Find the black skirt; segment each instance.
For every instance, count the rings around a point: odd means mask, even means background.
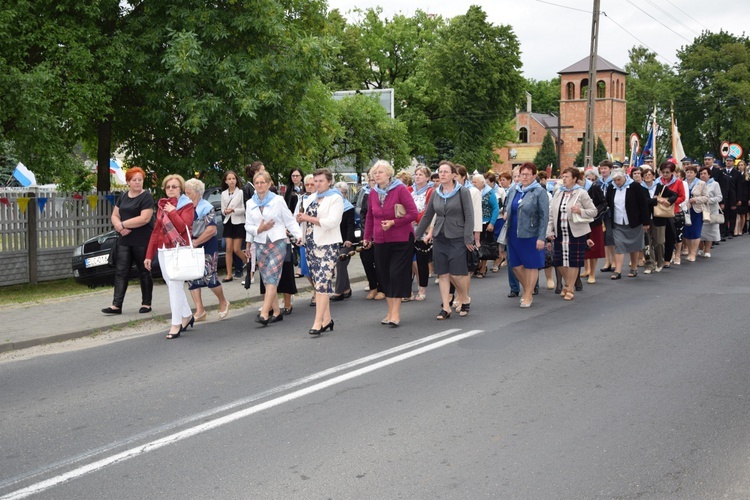
[[[375,265],[381,289],[387,298],[406,298],[411,295],[412,281],[411,271],[414,253],[414,238],[411,234],[408,242],[398,242],[380,243],[374,245]]]

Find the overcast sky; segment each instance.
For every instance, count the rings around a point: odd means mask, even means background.
[[[586,57],[590,49],[593,0],[332,0],[328,0],[330,9],[337,8],[344,14],[356,8],[382,7],[384,15],[390,18],[397,12],[410,17],[417,9],[448,18],[465,13],[471,5],[480,5],[486,13],[490,23],[511,25],[520,41],[524,76],[538,80],[546,80],[556,77],[558,71]],[[705,29],[716,33],[721,29],[741,36],[750,23],[750,3],[746,0],[601,0],[600,10],[607,15],[600,16],[599,55],[623,69],[628,60],[628,50],[641,44],[658,54],[660,62],[672,65],[678,61],[676,53],[682,46],[689,45]]]

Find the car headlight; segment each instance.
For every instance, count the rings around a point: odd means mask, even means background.
[[[79,246],[75,248],[73,253],[73,257],[77,257],[82,255],[83,253],[83,246]]]

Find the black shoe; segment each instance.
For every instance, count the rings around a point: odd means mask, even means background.
[[[395,322],[391,321],[388,324],[389,327],[391,328],[395,328],[399,327],[400,323]]]
[[[519,297],[519,292],[517,291],[510,291],[507,296],[509,298]]]
[[[174,339],[180,337],[182,330],[182,329],[176,333],[169,333],[166,335],[166,339]]]
[[[119,309],[114,309],[111,307],[107,307],[107,308],[100,310],[105,314],[121,314],[123,310]]]
[[[144,313],[150,313],[152,310],[153,309],[149,306],[142,306],[139,310],[138,312],[143,314]]]
[[[562,287],[560,283],[559,282],[555,289],[555,294],[557,295],[561,294],[562,290]]]
[[[351,289],[347,291],[342,295],[344,299],[349,298],[352,296],[352,292]]]
[[[343,294],[335,295],[334,293],[329,299],[330,302],[334,302],[343,301],[345,298]]]
[[[273,323],[281,321],[283,321],[284,317],[282,312],[278,316],[274,315],[272,315],[268,321],[269,323]]]
[[[332,318],[331,321],[326,325],[322,327],[320,331],[323,332],[329,330],[333,331],[334,329],[334,321]]]
[[[611,266],[611,265],[606,267],[600,268],[600,272],[612,272],[614,271],[614,267]]]
[[[259,323],[263,326],[267,326],[272,316],[268,318],[263,318],[259,313],[256,317],[255,322]]]
[[[583,289],[583,285],[581,284],[575,284],[574,287],[575,291],[582,291]]]
[[[312,307],[315,307],[316,305],[316,303],[315,298],[312,298],[309,305]]]
[[[284,315],[288,315],[292,314],[293,310],[293,306],[288,307],[290,308],[282,308],[281,310],[281,314]]]
[[[533,293],[533,295],[538,295],[539,292],[539,288],[537,287],[535,287]]]
[[[189,321],[186,325],[182,325],[180,331],[187,331],[188,327],[194,327],[194,323],[195,319],[192,315]]]
[[[322,331],[322,329],[310,329],[308,333],[311,335],[320,335]]]

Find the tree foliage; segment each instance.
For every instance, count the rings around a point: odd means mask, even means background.
[[[414,120],[409,126],[410,135],[419,137],[414,143],[433,144],[432,154],[439,144],[451,144],[455,160],[466,165],[471,169],[486,170],[494,157],[494,148],[499,142],[503,125],[513,117],[515,106],[523,87],[523,79],[520,74],[520,48],[517,39],[510,26],[496,26],[488,22],[481,8],[472,5],[465,15],[455,17],[440,31],[434,43],[425,50],[415,73],[403,87],[406,108],[413,108],[400,117]]]
[[[721,141],[726,140],[743,144],[747,150],[750,145],[750,123],[747,118],[750,108],[750,40],[744,36],[735,36],[722,30],[718,33],[704,32],[690,45],[678,51],[677,81],[675,111],[678,118],[683,144],[690,155],[697,156],[708,150],[718,153]]]
[[[87,137],[101,117],[111,113],[112,98],[118,91],[117,82],[128,53],[127,44],[118,34],[116,25],[109,22],[119,16],[120,4],[119,0],[97,0],[82,2],[71,0],[37,1],[11,0],[0,11],[0,92],[3,101],[0,107],[0,136],[14,142],[19,159],[36,173],[39,183],[52,182],[60,175],[76,171],[81,167],[81,158],[73,153],[74,146]]]
[[[561,80],[559,76],[549,80],[542,80],[526,79],[525,86],[525,90],[531,94],[532,98],[532,112],[546,114],[553,114],[559,117],[560,103],[560,88]],[[526,109],[525,94],[523,100],[517,104],[520,109]]]
[[[597,137],[597,141],[596,146],[593,153],[592,165],[598,165],[602,161],[608,159],[606,147],[601,137]],[[579,167],[585,166],[585,141],[582,141],[581,148],[574,161],[575,165]]]
[[[632,48],[629,52],[629,61],[625,68],[628,73],[626,80],[628,105],[627,114],[626,137],[635,131],[641,138],[641,146],[645,141],[655,109],[657,114],[656,119],[661,128],[657,137],[657,148],[662,152],[658,155],[664,158],[671,148],[669,139],[671,102],[674,97],[675,80],[674,74],[669,66],[658,62],[656,54],[641,46]]]
[[[540,168],[546,168],[548,165],[552,165],[553,177],[559,173],[558,157],[552,133],[548,131],[544,138],[540,149],[532,162]]]

